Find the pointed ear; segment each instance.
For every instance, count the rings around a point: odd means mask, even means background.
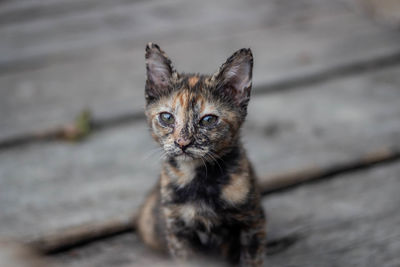
[[[231,56],[227,60],[220,68],[218,72],[213,76],[217,84],[217,89],[227,97],[233,100],[235,104],[239,105],[241,107],[246,108],[250,97],[250,93],[252,85],[252,78],[253,58],[252,53],[250,49],[240,49]]]
[[[148,43],[146,47],[145,59],[146,63],[147,76],[145,92],[146,100],[150,102],[169,92],[171,88],[171,78],[175,72],[171,62],[167,55],[160,48],[157,44],[152,43]]]

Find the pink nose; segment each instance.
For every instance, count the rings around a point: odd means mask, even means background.
[[[175,142],[175,144],[183,150],[184,150],[191,144],[191,140],[189,139],[182,138],[178,138]]]

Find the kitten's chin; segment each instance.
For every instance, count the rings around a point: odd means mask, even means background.
[[[187,154],[182,154],[178,155],[174,157],[177,161],[181,161],[186,162],[195,160],[196,159],[192,156]]]

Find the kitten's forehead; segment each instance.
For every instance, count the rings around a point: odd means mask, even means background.
[[[166,103],[164,103],[170,110],[178,115],[184,116],[187,112],[193,112],[197,114],[217,113],[217,107],[215,103],[209,99],[202,93],[200,91],[184,90],[179,90],[172,94]]]
[[[175,85],[175,90],[172,91],[171,94],[165,97],[158,102],[157,107],[158,111],[162,110],[168,112],[174,113],[179,116],[181,113],[182,117],[186,112],[191,111],[197,114],[218,113],[217,105],[210,94],[211,78],[207,76],[191,75],[183,75]]]
[[[208,75],[190,74],[180,74],[180,80],[179,78],[180,87],[183,87],[193,91],[204,89],[211,89],[209,88],[213,86],[214,77]]]
[[[200,79],[198,76],[192,76],[188,78],[188,86],[193,88],[198,83]]]

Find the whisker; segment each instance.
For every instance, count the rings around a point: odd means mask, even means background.
[[[142,159],[144,161],[148,160],[151,157],[155,155],[155,154],[159,152],[163,152],[163,149],[161,147],[158,147],[154,148],[150,150],[146,153]]]
[[[207,153],[206,154],[205,156],[209,159],[208,161],[212,163],[213,163],[215,162],[222,174],[222,169],[221,164],[220,166],[218,162],[211,154]]]
[[[212,153],[214,157],[218,158],[219,159],[223,162],[224,162],[223,158],[216,153],[216,152],[212,150],[208,152],[211,153]]]
[[[213,161],[214,162],[217,164],[222,174],[223,170],[221,166],[218,161],[218,160],[219,159],[223,161],[218,155],[211,151],[209,151],[206,155],[210,156],[210,157]],[[217,157],[219,158],[217,160],[216,156]]]
[[[164,152],[160,155],[159,160],[162,161],[166,159],[166,152]]]
[[[208,172],[206,163],[204,159],[202,158],[204,157],[200,157],[200,159],[201,159],[206,171],[206,179],[208,176]]]

